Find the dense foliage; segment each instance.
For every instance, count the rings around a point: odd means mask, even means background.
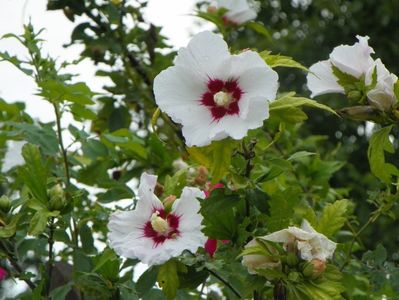
[[[209,3],[199,3],[193,15],[213,23],[234,55],[248,48],[258,52],[265,63],[278,73],[280,86],[276,99],[269,104],[269,118],[259,127],[240,140],[228,137],[204,146],[188,147],[180,124],[156,105],[153,80],[162,71],[171,66],[177,54],[157,26],[148,23],[142,16],[147,1],[104,1],[48,0],[48,10],[62,10],[67,18],[76,25],[69,45],[81,44],[85,49],[74,62],[65,62],[43,55],[40,29],[27,24],[23,33],[10,33],[2,38],[17,39],[26,51],[26,57],[16,57],[12,53],[0,52],[1,63],[10,63],[35,80],[39,96],[54,107],[54,123],[40,123],[25,112],[23,103],[11,103],[0,98],[0,141],[2,164],[11,141],[25,141],[22,151],[24,163],[1,173],[0,224],[0,265],[8,274],[7,280],[19,279],[27,288],[16,299],[338,299],[398,299],[399,289],[398,215],[399,211],[397,139],[399,119],[399,84],[395,84],[396,102],[389,111],[358,114],[356,109],[368,107],[365,94],[376,85],[376,73],[369,87],[335,67],[334,74],[344,89],[343,95],[325,95],[315,100],[307,98],[306,77],[310,65],[326,58],[335,46],[355,43],[355,34],[370,35],[369,42],[391,72],[397,72],[396,58],[399,54],[398,46],[391,37],[397,35],[398,26],[394,14],[398,7],[396,1],[276,1],[262,1],[257,19],[239,25],[226,21],[224,9],[208,9]],[[180,197],[185,186],[196,187],[209,195],[200,201],[203,234],[215,243],[213,251],[204,245],[196,251],[186,251],[164,263],[151,265],[137,280],[133,280],[139,260],[121,256],[109,243],[109,219],[116,210],[129,211],[139,207],[138,182],[144,172],[158,175],[158,183],[153,192],[163,201],[167,212],[171,194]],[[270,234],[302,226],[304,220],[325,238],[338,243],[333,258],[319,264],[305,258],[288,246],[267,238]],[[78,82],[64,68],[71,64],[79,64],[82,59],[91,59],[97,67],[96,76],[108,78],[110,83],[100,92],[91,90],[86,83]],[[251,254],[261,255],[277,265],[252,271],[241,261]],[[62,127],[64,114],[72,114],[75,123]],[[151,225],[155,228],[165,224],[151,216]],[[362,90],[358,98],[347,100],[350,92]]]

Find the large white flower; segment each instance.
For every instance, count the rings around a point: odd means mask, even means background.
[[[206,31],[198,34],[193,37],[186,48],[181,48],[174,62],[175,65],[163,71],[154,80],[154,91],[156,102],[160,108],[170,116],[174,121],[183,125],[182,132],[188,146],[204,146],[210,144],[214,140],[220,140],[229,136],[235,139],[240,139],[247,135],[248,129],[254,129],[262,126],[264,120],[269,117],[268,102],[275,99],[278,87],[278,75],[262,59],[255,51],[246,51],[236,55],[231,55],[224,40],[218,35]]]
[[[394,104],[398,101],[395,95],[394,90],[394,86],[398,79],[398,77],[387,70],[385,66],[379,58],[375,62],[375,69],[377,76],[377,83],[375,87],[367,93],[368,100],[371,105],[382,111],[389,111]],[[372,84],[372,73],[374,72],[374,68],[371,68],[366,76],[366,85]]]
[[[194,252],[200,247],[204,245],[206,238],[201,231],[201,225],[202,217],[199,213],[200,205],[197,198],[205,198],[204,193],[197,188],[185,187],[182,192],[181,197],[174,202],[170,212],[166,211],[164,206],[154,193],[154,189],[157,181],[157,176],[155,176],[143,173],[140,180],[140,184],[138,192],[139,198],[135,211],[119,211],[112,214],[108,225],[109,231],[108,237],[110,245],[118,254],[127,258],[138,258],[144,263],[150,265],[156,265],[161,264],[173,257],[179,256],[185,249]]]
[[[265,236],[260,238],[262,239],[278,243],[284,243],[284,245],[295,244],[299,252],[302,259],[309,261],[316,259],[323,261],[325,261],[330,258],[331,258],[336,248],[336,243],[330,240],[322,234],[314,230],[307,220],[303,220],[301,228],[295,227],[288,227],[288,229],[284,229]]]
[[[309,72],[307,76],[307,85],[311,93],[311,97],[329,93],[344,93],[344,88],[337,83],[337,78],[333,73],[332,66],[336,66],[340,71],[353,76],[359,79],[363,76],[365,76],[370,69],[374,68],[375,63],[371,56],[374,51],[368,44],[368,37],[357,36],[358,41],[353,45],[342,45],[335,47],[329,56],[328,60],[321,61],[313,65],[309,68]]]
[[[253,0],[215,0],[217,8],[223,8],[227,10],[224,16],[226,20],[232,23],[240,25],[256,18],[260,7],[259,3]]]

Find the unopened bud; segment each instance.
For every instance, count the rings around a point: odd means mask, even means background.
[[[207,10],[208,13],[216,13],[217,12],[217,8],[214,6],[209,6]]]
[[[360,91],[354,90],[355,91],[350,91],[347,96],[349,100],[353,101],[354,102],[359,102],[362,97],[362,93]]]
[[[318,277],[325,271],[326,267],[326,262],[318,259],[314,259],[310,262],[313,266],[313,276],[311,277],[316,278]]]
[[[209,173],[207,168],[204,166],[199,166],[198,169],[198,173],[199,175],[208,176]]]
[[[314,267],[312,263],[311,262],[307,262],[303,265],[302,269],[302,273],[304,276],[309,278],[312,277],[314,271]]]
[[[49,194],[49,198],[50,198],[49,202],[49,206],[48,206],[50,211],[60,211],[64,208],[65,204],[65,197],[64,192],[61,186],[61,185],[58,184],[56,185],[50,189]]]
[[[122,0],[111,0],[111,2],[115,5],[120,5],[122,2]]]
[[[296,254],[291,252],[290,254],[289,252],[286,259],[287,263],[288,266],[293,267],[297,265],[299,261],[298,258]]]
[[[0,197],[0,210],[4,212],[4,213],[8,213],[11,208],[11,200],[6,196],[4,195]]]
[[[175,195],[170,195],[166,197],[163,201],[163,203],[166,208],[170,208],[173,204],[177,198]]]

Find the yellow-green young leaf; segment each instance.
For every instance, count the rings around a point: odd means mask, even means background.
[[[15,234],[18,222],[21,216],[22,215],[14,215],[12,218],[11,222],[7,224],[4,226],[0,226],[0,238],[7,238],[11,237]]]
[[[342,227],[345,223],[347,219],[347,213],[350,206],[350,201],[344,199],[342,200],[338,200],[331,204],[329,204],[323,209],[321,217],[316,228],[317,231],[329,237],[330,237],[337,233]]]
[[[368,150],[368,158],[370,166],[371,172],[377,177],[381,180],[386,183],[391,183],[391,175],[399,176],[399,171],[394,165],[385,162],[385,156],[384,151],[390,153],[394,153],[394,149],[393,145],[389,139],[389,135],[392,129],[392,125],[381,129],[373,133],[372,137],[370,138]]]
[[[177,264],[178,262],[172,259],[167,262],[161,266],[160,266],[157,279],[159,286],[161,287],[164,294],[167,300],[174,300],[176,297],[178,287],[179,289],[178,266]]]
[[[212,177],[212,183],[216,183],[224,177],[228,171],[230,165],[232,153],[236,145],[235,141],[229,139],[225,139],[220,141],[214,141],[211,145],[204,147],[192,147],[187,149],[190,156],[197,164],[203,165],[209,169]]]
[[[245,26],[250,29],[256,32],[261,35],[265,36],[266,37],[270,40],[272,39],[270,34],[268,30],[266,29],[264,25],[258,22],[248,22]]]
[[[274,111],[291,109],[295,107],[307,106],[309,107],[321,109],[329,112],[333,114],[338,116],[338,114],[331,108],[316,101],[303,97],[297,97],[295,96],[295,92],[292,92],[288,93],[282,97],[270,103],[269,108],[271,115]]]
[[[272,55],[270,51],[263,51],[259,53],[260,55],[263,59],[271,68],[280,67],[284,67],[295,68],[303,70],[307,72],[308,72],[308,69],[304,66],[292,58],[288,56],[276,55]]]
[[[35,213],[30,222],[28,231],[29,235],[31,235],[36,236],[40,234],[45,230],[47,224],[48,216],[49,218],[48,211],[44,210],[40,210]]]

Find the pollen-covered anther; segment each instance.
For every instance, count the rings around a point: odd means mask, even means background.
[[[153,213],[151,217],[151,225],[152,227],[157,233],[162,234],[166,234],[169,232],[170,228],[168,222],[164,219],[160,217],[159,218],[159,213],[158,211],[154,213]]]
[[[217,106],[224,107],[228,107],[229,105],[232,101],[232,95],[229,93],[222,91],[218,91],[220,92],[215,93],[213,97],[214,101]]]

